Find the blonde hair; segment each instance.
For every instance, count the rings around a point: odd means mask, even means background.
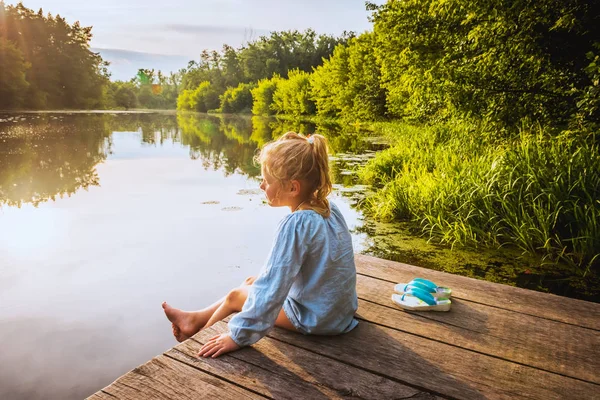
[[[285,183],[294,180],[304,181],[308,184],[309,204],[314,211],[326,218],[330,216],[330,206],[327,198],[332,189],[328,159],[328,153],[327,140],[323,136],[316,134],[307,137],[293,132],[287,132],[277,140],[266,144],[255,158],[269,174],[281,183]]]

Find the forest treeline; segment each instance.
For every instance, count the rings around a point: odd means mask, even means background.
[[[13,6],[0,2],[0,109],[58,109],[155,108],[175,108],[183,71],[167,74],[149,69],[140,70],[137,75],[127,82],[111,82],[107,63],[95,52],[90,49],[93,28],[83,26],[78,22],[70,24],[62,16],[46,13],[41,9],[36,12],[19,3]]]
[[[270,38],[264,37],[237,52],[227,45],[221,53],[204,53],[200,63],[192,62],[185,73],[177,108],[197,111],[248,112],[259,114],[317,115],[323,117],[362,120],[402,119],[413,122],[436,122],[458,117],[466,119],[483,119],[503,128],[516,127],[525,119],[546,124],[597,121],[600,115],[598,80],[600,76],[600,3],[579,0],[527,2],[414,0],[410,1],[389,1],[383,6],[368,4],[374,31],[342,37],[337,44],[330,37],[326,46],[319,45],[324,39],[309,41],[318,51],[298,57],[296,47],[307,48],[288,33],[273,33]]]
[[[20,3],[15,6],[6,5],[0,0],[0,109],[15,108],[41,109],[48,108],[102,108],[104,91],[108,81],[107,65],[100,56],[89,49],[89,42],[92,36],[91,27],[83,27],[77,22],[70,24],[61,16],[44,15],[42,10],[35,12],[27,8]]]
[[[298,116],[313,115],[364,121],[398,119],[414,122],[436,122],[458,117],[465,119],[483,119],[503,128],[518,126],[524,119],[553,125],[598,121],[600,114],[599,86],[600,72],[600,4],[581,0],[526,2],[473,1],[459,0],[391,1],[381,6],[367,3],[374,30],[357,35],[349,31],[338,37],[318,34],[312,30],[276,32],[245,44],[237,49],[224,44],[222,51],[202,51],[199,58],[177,72],[167,74],[150,69],[142,69],[128,82],[110,82],[107,63],[90,49],[91,27],[83,27],[77,22],[70,24],[60,16],[29,9],[21,3],[13,6],[0,2],[0,107],[36,109],[53,108],[175,108],[205,112],[251,112],[262,115],[283,114]]]
[[[339,38],[328,35],[318,35],[313,30],[277,32],[248,43],[237,49],[224,44],[222,51],[202,51],[198,61],[190,61],[187,66],[176,72],[165,73],[151,69],[140,69],[135,77],[128,81],[111,82],[107,62],[90,49],[92,27],[83,27],[77,22],[70,24],[61,16],[29,9],[21,3],[12,6],[0,1],[0,105],[0,109],[51,109],[134,108],[175,109],[180,91],[210,84],[209,90],[205,90],[205,100],[194,109],[205,111],[220,108],[223,95],[230,88],[234,89],[241,83],[250,83],[275,75],[287,77],[289,70],[295,69],[310,72],[330,56],[337,45],[346,43],[353,33],[345,33]],[[225,102],[224,111],[240,111],[239,100],[235,96],[232,109]]]

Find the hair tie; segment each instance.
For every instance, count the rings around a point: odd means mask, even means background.
[[[313,143],[314,145],[314,137],[313,137],[309,134],[307,137],[307,139],[308,143],[312,145]]]

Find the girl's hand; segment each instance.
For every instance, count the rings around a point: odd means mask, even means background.
[[[211,338],[207,343],[203,345],[198,354],[198,357],[207,357],[211,356],[214,358],[226,353],[237,350],[240,348],[233,340],[228,333],[224,333],[217,336]]]

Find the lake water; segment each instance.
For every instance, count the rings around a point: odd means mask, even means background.
[[[260,170],[252,161],[257,148],[288,130],[324,133],[330,140],[335,189],[332,199],[341,208],[352,232],[355,251],[490,280],[515,284],[531,266],[530,261],[502,252],[454,251],[428,243],[401,225],[380,224],[366,219],[356,207],[368,189],[356,184],[354,170],[386,145],[354,128],[283,122],[254,117],[222,117],[167,113],[31,113],[23,114],[0,114],[0,393],[1,399],[80,399],[104,387],[124,373],[176,344],[160,306],[163,300],[183,309],[198,309],[217,299],[249,275],[256,275],[267,255],[277,223],[290,210],[266,206],[258,186]]]

